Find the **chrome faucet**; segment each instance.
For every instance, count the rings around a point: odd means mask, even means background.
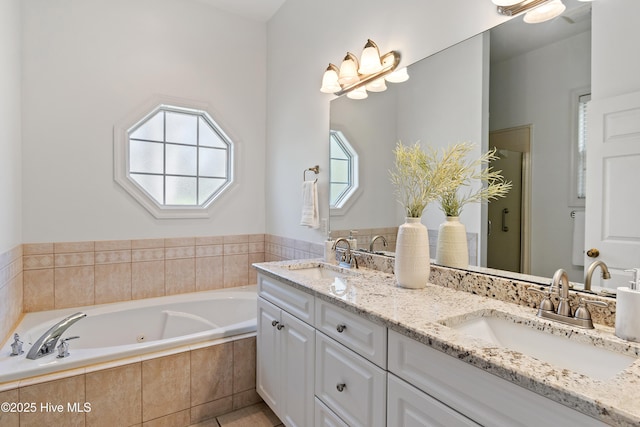
[[[549,291],[543,291],[533,288],[527,290],[534,292],[542,293],[544,297],[539,306],[537,316],[570,325],[590,329],[594,328],[590,313],[587,308],[587,304],[605,307],[608,305],[606,302],[594,300],[586,300],[581,297],[579,301],[580,305],[573,316],[569,300],[569,289],[570,285],[566,271],[562,269],[558,269],[555,273],[552,280]],[[558,307],[554,310],[553,303],[550,298],[554,290],[559,300]]]
[[[355,268],[358,268],[357,259],[353,255],[351,251],[351,247],[349,242],[346,238],[342,237],[335,240],[332,249],[335,250],[339,242],[345,242],[347,246],[345,252],[342,256],[339,266],[346,268],[350,268],[355,265]]]
[[[48,330],[33,344],[26,357],[29,359],[34,360],[52,353],[54,352],[57,343],[62,334],[70,327],[79,320],[87,316],[85,313],[78,312],[65,318],[53,326]]]
[[[595,270],[599,265],[601,268],[601,275],[602,279],[610,279],[611,275],[606,264],[602,260],[597,260],[592,263],[588,266],[587,272],[585,276],[584,289],[586,291],[591,291],[591,287],[592,277]]]
[[[382,239],[383,245],[385,247],[389,246],[388,245],[388,243],[385,237],[381,235],[377,235],[372,238],[370,243],[369,250],[371,252],[373,252],[374,244],[375,243],[377,239]]]

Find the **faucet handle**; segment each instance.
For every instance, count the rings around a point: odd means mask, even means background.
[[[579,298],[579,306],[576,310],[574,316],[577,319],[587,320],[591,320],[591,314],[587,307],[587,304],[602,307],[608,307],[608,303],[602,301],[594,300],[586,300],[583,298]]]
[[[526,291],[538,293],[543,294],[543,298],[540,303],[539,308],[540,311],[554,311],[554,305],[550,298],[551,294],[549,289],[544,291],[533,287],[529,287]]]
[[[79,336],[72,336],[74,337],[70,337],[63,339],[60,340],[60,344],[57,347],[58,354],[57,358],[64,358],[69,356],[70,355],[68,351],[69,347],[69,345],[67,341],[80,338]]]

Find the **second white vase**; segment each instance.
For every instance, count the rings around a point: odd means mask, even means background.
[[[415,218],[407,217],[406,222],[399,227],[398,232],[396,245],[395,266],[394,271],[398,285],[402,287],[416,289],[425,287],[428,282],[430,273],[430,260],[428,234],[426,227],[422,224],[420,218]]]
[[[436,264],[450,267],[463,268],[468,267],[469,259],[466,231],[464,224],[459,221],[459,217],[447,217],[445,222],[440,225],[437,242],[436,260]]]

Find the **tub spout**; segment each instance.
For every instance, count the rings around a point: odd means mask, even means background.
[[[27,359],[34,360],[47,355],[54,353],[58,340],[65,331],[76,322],[82,318],[87,317],[85,313],[78,312],[62,320],[53,326],[42,335],[33,345],[27,355]]]

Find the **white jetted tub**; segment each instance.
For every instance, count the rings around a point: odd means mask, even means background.
[[[26,314],[22,321],[0,351],[0,383],[118,359],[150,353],[166,349],[250,333],[256,333],[256,285],[237,288],[209,291],[85,307],[47,311]],[[79,312],[85,313],[86,317],[82,318],[72,325],[62,334],[61,339],[78,336],[79,338],[67,341],[69,345],[69,356],[59,359],[57,351],[34,360],[25,358],[31,347],[46,331],[66,317]],[[18,333],[23,344],[24,353],[18,356],[11,356],[14,333]]]

